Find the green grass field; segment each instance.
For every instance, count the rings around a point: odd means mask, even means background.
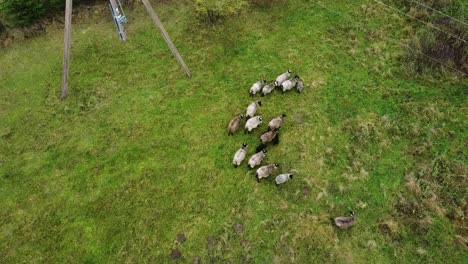
[[[63,33],[60,25],[51,25],[46,34],[0,51],[0,263],[172,263],[171,251],[177,248],[182,254],[179,263],[191,263],[196,256],[205,263],[466,263],[468,256],[466,146],[468,81],[449,71],[443,76],[433,73],[416,76],[398,60],[403,50],[385,37],[401,38],[409,22],[370,1],[322,1],[329,11],[313,1],[291,0],[269,6],[259,6],[212,27],[198,21],[186,3],[154,4],[165,26],[193,74],[192,78],[185,77],[156,28],[141,6],[127,12],[129,42],[119,42],[107,9],[74,21],[69,97],[63,102],[58,99],[60,91]],[[306,86],[302,94],[276,92],[262,99],[263,105],[258,111],[267,121],[283,113],[287,114],[279,145],[270,147],[266,162],[279,162],[283,172],[295,171],[294,179],[276,188],[272,177],[259,183],[245,165],[234,169],[231,158],[243,142],[249,143],[248,156],[253,153],[266,124],[249,136],[239,132],[229,138],[226,128],[232,116],[242,113],[253,99],[247,94],[251,84],[262,78],[272,79],[289,68],[300,75]],[[334,229],[329,218],[345,215],[350,210],[357,212],[357,224],[349,230]],[[355,19],[354,25],[331,9]],[[181,244],[175,238],[182,233],[188,238]],[[233,224],[242,224],[243,230],[234,231]]]

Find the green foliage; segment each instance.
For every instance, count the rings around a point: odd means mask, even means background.
[[[192,6],[177,1],[157,7],[158,13],[192,73],[192,78],[186,77],[142,6],[126,13],[135,18],[129,28],[129,42],[118,41],[111,19],[100,16],[73,25],[73,43],[68,99],[59,101],[63,44],[63,26],[51,26],[44,35],[0,51],[0,263],[173,263],[170,252],[176,248],[183,254],[177,263],[193,263],[199,256],[204,263],[465,263],[468,257],[464,237],[466,233],[466,89],[468,80],[444,79],[423,75],[416,81],[400,73],[399,46],[390,44],[385,37],[401,34],[405,24],[392,27],[394,14],[374,7],[374,16],[362,14],[360,7],[366,0],[321,1],[333,10],[338,10],[360,21],[368,21],[374,28],[354,27],[347,21],[307,0],[288,0],[290,4],[256,8],[251,15],[228,20],[214,28],[197,25]],[[256,183],[253,172],[243,166],[233,169],[231,158],[242,142],[249,143],[248,154],[252,154],[268,121],[282,113],[287,114],[279,145],[269,147],[266,162],[281,162],[282,172],[296,171],[294,179],[276,189],[272,178]],[[263,98],[259,112],[265,119],[260,129],[247,136],[241,132],[227,137],[226,124],[253,100],[248,94],[249,85],[262,78],[272,79],[289,68],[300,75],[306,85],[303,94],[274,92]],[[331,225],[330,218],[346,214],[351,209],[357,212],[357,224],[349,230],[339,230]],[[188,238],[182,243],[175,239],[181,232]],[[243,232],[233,229],[236,223],[242,224]]]
[[[419,0],[418,3],[411,1],[395,1],[401,3],[408,15],[431,24],[432,28],[416,20],[411,20],[414,28],[410,33],[411,36],[409,42],[412,49],[408,49],[403,59],[407,62],[410,74],[420,73],[426,70],[435,70],[439,71],[444,69],[450,71],[447,67],[442,66],[439,62],[443,63],[462,72],[468,73],[468,46],[466,42],[462,41],[468,39],[468,32],[465,25],[458,21],[464,21],[465,14],[462,2],[458,0],[453,1],[435,0]],[[442,14],[442,12],[450,15],[453,19]]]
[[[468,44],[460,40],[461,39],[468,39],[468,31],[465,30],[465,26],[461,25],[447,19],[432,22],[438,27],[446,32],[442,32],[431,28],[421,28],[413,36],[410,40],[410,46],[420,53],[408,50],[403,59],[411,66],[410,68],[412,73],[420,73],[428,69],[435,69],[440,70],[446,68],[439,63],[439,61],[451,67],[459,70],[463,72],[468,72]],[[459,37],[457,38],[448,35],[449,34]],[[444,70],[451,71],[449,68]]]
[[[195,12],[200,16],[207,18],[208,21],[212,23],[217,21],[221,17],[229,16],[232,15],[237,14],[247,8],[249,4],[248,0],[192,0]]]
[[[0,36],[6,29],[4,23],[0,17]]]
[[[38,19],[42,17],[63,7],[65,2],[61,0],[3,0],[0,4],[0,12],[5,16],[8,21],[14,25],[23,26],[29,25]]]

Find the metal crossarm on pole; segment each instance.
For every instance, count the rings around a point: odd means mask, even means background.
[[[112,14],[119,36],[121,40],[126,41],[128,40],[125,30],[125,28],[123,24],[126,19],[120,5],[117,4],[116,0],[109,0],[109,4]]]

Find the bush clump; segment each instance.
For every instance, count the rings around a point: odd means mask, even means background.
[[[461,22],[462,20],[460,10],[462,10],[460,1],[425,0],[421,0],[417,3],[410,1],[400,0],[399,2],[406,10],[408,15],[434,25],[431,27],[415,21],[415,29],[414,33],[409,42],[409,47],[403,59],[413,70],[411,73],[423,73],[426,69],[433,70],[439,70],[443,68],[441,63],[462,72],[468,72],[468,45],[463,40],[468,39],[468,33]],[[451,18],[442,14],[451,14]]]
[[[54,12],[64,7],[64,1],[60,0],[4,0],[0,2],[0,12],[10,24],[17,26],[26,26],[30,25],[37,20],[42,17],[43,17],[52,12]]]
[[[248,0],[192,0],[195,12],[202,18],[206,19],[209,23],[213,23],[219,20],[220,18],[232,15],[238,14],[242,11],[248,8],[249,4]]]
[[[425,68],[434,69],[438,69],[441,67],[440,63],[442,63],[463,72],[468,72],[468,45],[459,39],[468,39],[468,34],[461,26],[447,20],[444,20],[433,23],[453,35],[459,37],[457,38],[453,37],[443,32],[438,31],[434,29],[424,29],[415,34],[410,41],[409,46],[411,47],[405,55],[404,60],[409,63],[416,72],[419,73],[423,72]],[[415,52],[410,49],[418,50],[421,53]]]

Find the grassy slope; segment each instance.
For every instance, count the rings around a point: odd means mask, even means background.
[[[456,232],[447,217],[429,211],[432,222],[424,233],[416,233],[400,218],[394,217],[398,225],[398,239],[391,239],[379,230],[379,223],[393,216],[399,195],[405,192],[405,175],[415,159],[408,154],[411,139],[404,136],[408,124],[420,121],[418,107],[434,106],[442,118],[430,121],[436,125],[445,124],[455,132],[455,141],[448,142],[442,137],[434,139],[438,151],[450,153],[460,147],[465,139],[463,117],[466,112],[466,84],[442,84],[438,82],[418,82],[404,78],[395,65],[398,49],[382,40],[370,41],[358,27],[347,28],[347,20],[307,1],[293,0],[285,7],[257,8],[248,14],[211,28],[200,27],[184,4],[157,7],[166,26],[193,73],[193,78],[186,79],[143,10],[129,12],[128,44],[116,40],[112,23],[107,19],[74,25],[70,96],[64,103],[57,100],[60,73],[62,34],[59,29],[0,53],[1,70],[0,75],[0,206],[0,262],[123,262],[167,262],[172,248],[178,247],[187,263],[196,255],[205,260],[255,261],[305,262],[312,259],[345,262],[379,262],[448,261],[460,263],[468,257],[466,251],[454,247],[452,241]],[[249,85],[261,77],[270,79],[290,67],[305,79],[307,86],[304,94],[275,94],[265,98],[260,113],[268,120],[284,112],[288,114],[280,145],[270,149],[268,161],[281,163],[284,171],[297,169],[297,178],[277,190],[270,180],[258,184],[246,169],[234,169],[230,163],[233,154],[242,142],[248,142],[251,154],[258,137],[239,134],[227,138],[225,127],[232,115],[243,112],[250,100],[247,93]],[[336,230],[329,225],[329,217],[343,214],[350,209],[357,210],[359,224],[349,231]],[[345,1],[334,1],[325,5],[352,15],[363,13],[358,4],[351,6]],[[399,20],[380,9],[375,9],[376,14],[369,19],[373,27]],[[188,239],[182,246],[174,242],[177,233],[184,233]],[[233,223],[243,223],[245,231],[239,236],[232,229]],[[365,49],[376,43],[383,49],[379,54]],[[213,248],[207,246],[207,237],[216,239]],[[310,196],[302,195],[303,186],[310,188]],[[398,34],[395,28],[387,26],[385,30]],[[392,131],[397,122],[401,132]],[[245,247],[241,245],[242,239],[250,243]]]

